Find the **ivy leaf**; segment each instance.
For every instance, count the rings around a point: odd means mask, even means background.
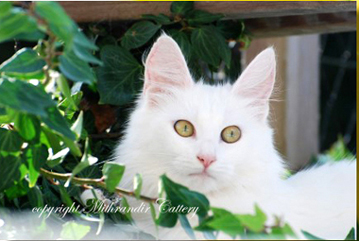
[[[170,8],[171,12],[175,14],[185,15],[191,11],[193,10],[194,6],[194,2],[192,1],[173,1]]]
[[[39,136],[40,130],[40,121],[35,117],[31,115],[26,114],[19,112],[16,116],[14,123],[15,128],[23,139],[27,141],[30,141],[34,139]]]
[[[115,163],[111,162],[109,163],[105,163],[105,164],[102,171],[105,178],[105,182],[107,190],[110,192],[114,192],[117,186],[122,178],[123,175],[125,170],[125,166]]]
[[[45,92],[41,87],[37,86],[18,80],[10,81],[6,79],[0,79],[0,105],[6,106],[16,110],[22,111],[27,113],[45,117],[48,115],[46,110],[50,107],[56,107],[56,103],[52,100],[50,95]]]
[[[61,239],[70,240],[78,240],[82,239],[90,232],[91,228],[90,226],[86,225],[78,224],[74,221],[69,221],[64,224],[60,235]]]
[[[23,74],[37,72],[42,70],[46,63],[45,62],[37,53],[37,52],[29,48],[23,48],[15,53],[12,57],[0,65],[0,72],[9,73],[19,73]]]
[[[42,207],[44,206],[44,202],[42,193],[39,188],[40,187],[36,186],[32,188],[31,188],[27,194],[28,200],[29,198],[29,202],[31,206],[32,207]]]
[[[205,224],[208,226],[216,230],[222,231],[227,234],[231,236],[235,236],[243,233],[244,229],[240,221],[235,215],[231,213],[226,210],[218,208],[212,208],[213,214],[214,214],[214,218]]]
[[[1,8],[0,14],[0,18],[4,17],[10,14],[11,13],[12,5],[9,1],[1,1],[0,4],[0,10]]]
[[[264,212],[256,205],[255,206],[255,215],[251,215],[247,214],[243,215],[236,215],[237,218],[241,221],[242,225],[247,227],[250,230],[254,232],[259,232],[263,230],[264,228],[265,223],[267,219],[267,218]]]
[[[59,57],[60,64],[59,67],[61,71],[65,76],[73,81],[78,82],[83,82],[88,84],[92,84],[96,81],[95,76],[92,70],[88,64],[84,61],[79,58],[72,51],[68,51]]]
[[[142,175],[137,173],[134,178],[134,192],[137,199],[141,198],[140,197],[142,185]]]
[[[20,151],[20,149],[23,143],[23,141],[18,133],[14,131],[9,130],[2,128],[0,128],[0,151],[12,152],[16,152]]]
[[[153,20],[154,21],[158,24],[163,25],[167,25],[172,23],[171,19],[167,16],[163,14],[160,14],[156,16],[156,15],[149,14],[145,14],[141,16],[143,17],[142,18],[149,20]]]
[[[183,53],[187,60],[189,60],[191,57],[191,46],[189,38],[186,33],[185,33],[182,31],[171,29],[168,33],[177,43],[180,47]]]
[[[140,80],[140,76],[142,72],[142,67],[129,51],[121,47],[113,46],[105,46],[101,51],[101,59],[104,63],[104,67],[99,67],[97,71],[98,85],[98,89],[100,96],[100,104],[107,104],[120,105],[125,103],[132,99],[134,95],[142,84]]]
[[[303,235],[309,240],[325,240],[322,238],[320,238],[306,231],[302,230]]]
[[[222,14],[213,14],[205,11],[199,10],[195,10],[193,11],[192,11],[190,16],[188,20],[189,25],[194,25],[211,23],[219,20],[225,16]]]
[[[93,165],[94,164],[98,161],[98,158],[91,156],[89,152],[90,152],[89,141],[87,138],[85,144],[84,154],[81,159],[80,163],[77,164],[74,168],[72,172],[72,177],[79,173],[84,169],[89,166]],[[71,177],[69,180],[70,181]]]
[[[181,225],[187,234],[190,238],[190,239],[194,240],[196,239],[195,236],[194,232],[186,216],[184,215],[179,215],[179,220],[181,224]]]
[[[80,59],[89,63],[98,64],[98,65],[102,65],[103,63],[93,55],[90,51],[93,50],[98,50],[98,47],[89,41],[85,35],[82,32],[78,31],[74,38],[74,43],[72,47],[73,51]]]
[[[75,34],[77,30],[75,23],[71,19],[66,13],[62,7],[56,2],[35,2],[35,12],[48,23],[52,32],[61,39],[67,43],[72,43]]]
[[[37,31],[37,25],[36,20],[32,17],[27,15],[23,10],[16,8],[11,9],[9,13],[8,6],[4,5],[2,6],[5,6],[5,12],[0,15],[0,21],[1,25],[0,32],[0,43],[9,40],[19,36],[21,33],[23,38],[24,37],[28,34]]]
[[[170,180],[166,175],[161,175],[161,181],[163,186],[164,192],[165,190],[167,200],[169,200],[171,206],[178,206],[182,205],[189,208],[192,207],[198,207],[197,215],[201,217],[206,216],[209,209],[209,202],[207,198],[203,194],[190,190],[186,187],[176,183]],[[176,224],[179,213],[175,213],[161,212],[158,219],[157,223],[162,226],[168,227],[172,227]]]
[[[352,228],[351,229],[347,235],[345,239],[346,240],[355,240],[355,231],[354,227]]]
[[[44,117],[41,117],[41,119],[49,128],[70,139],[71,140],[75,140],[76,138],[75,134],[72,132],[66,119],[64,118],[56,107],[50,107],[52,108],[48,108],[46,112],[48,114]]]
[[[131,49],[137,48],[142,46],[150,40],[161,27],[161,25],[154,24],[153,22],[149,21],[140,21],[131,26],[131,28],[127,30],[121,40],[121,46],[125,48],[130,50]]]
[[[221,33],[214,26],[210,25],[211,26],[202,26],[198,28],[194,29],[191,35],[191,40],[195,54],[203,61],[215,67],[218,67],[221,59],[225,62],[227,67],[230,65],[231,56],[231,52],[227,44],[225,39]]]
[[[21,174],[19,170],[20,165],[21,163],[21,159],[12,155],[2,156],[0,153],[0,167],[1,165],[0,172],[1,179],[0,186],[0,192],[14,185],[14,182],[19,180],[21,178]]]
[[[44,145],[31,145],[26,149],[24,154],[24,158],[27,164],[27,166],[29,173],[29,186],[30,188],[34,187],[36,183],[39,176],[39,173],[40,169],[46,162],[48,155],[47,147]]]

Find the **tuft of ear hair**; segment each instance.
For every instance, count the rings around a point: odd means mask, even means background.
[[[145,62],[145,80],[143,94],[150,98],[159,94],[159,93],[166,92],[174,88],[184,88],[192,86],[193,81],[188,68],[184,57],[178,44],[170,37],[165,34],[162,34],[153,45],[149,53]]]
[[[256,56],[255,58],[242,73],[235,83],[232,90],[236,94],[242,96],[250,100],[249,102],[256,110],[256,116],[262,121],[266,120],[269,112],[269,99],[273,90],[274,85],[275,81],[276,71],[276,61],[274,49],[271,47],[269,47]]]

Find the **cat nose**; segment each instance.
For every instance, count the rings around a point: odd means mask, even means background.
[[[208,155],[198,155],[197,158],[202,164],[206,170],[212,163],[213,163],[217,160],[216,159],[214,156]]]

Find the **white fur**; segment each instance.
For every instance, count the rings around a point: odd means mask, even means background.
[[[273,49],[269,48],[261,53],[244,72],[235,85],[224,85],[210,86],[200,82],[194,83],[178,46],[172,39],[163,35],[154,45],[146,60],[145,87],[129,120],[125,135],[115,152],[116,161],[126,165],[126,171],[120,185],[125,188],[132,189],[134,174],[141,173],[143,177],[142,193],[156,198],[159,176],[165,173],[173,180],[206,195],[209,199],[212,206],[225,208],[235,213],[252,213],[255,202],[267,213],[272,222],[273,214],[283,217],[297,232],[302,229],[324,238],[344,238],[347,232],[355,223],[355,162],[345,162],[304,171],[286,180],[281,179],[283,171],[283,161],[274,148],[272,130],[267,123],[268,103],[275,79],[275,57]],[[213,178],[199,176],[189,176],[189,174],[201,172],[203,167],[196,157],[199,152],[215,155],[217,160],[207,171]],[[221,140],[220,133],[226,126],[237,125],[242,131],[242,138],[236,143],[228,144]],[[189,120],[195,128],[195,136],[187,138],[179,136],[174,129],[173,124],[180,119]],[[183,239],[188,237],[180,226],[170,230],[164,228],[160,230],[160,239]],[[154,230],[151,218],[138,218],[138,225],[148,230]]]

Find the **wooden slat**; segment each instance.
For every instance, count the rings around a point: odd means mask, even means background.
[[[290,16],[266,18],[249,19],[245,21],[245,25],[255,38],[284,36],[317,33],[327,33],[351,31],[356,31],[356,12],[341,12],[339,13],[311,14],[307,15]]]
[[[326,2],[319,1],[317,2],[262,2],[255,2],[251,1],[245,2],[225,2],[204,1],[200,2],[195,2],[195,8],[207,11],[213,13],[224,13],[227,19],[237,19],[241,18],[245,19],[252,18],[273,17],[299,15],[308,14],[342,12],[356,10],[356,3],[344,1]],[[65,9],[70,16],[78,22],[90,22],[122,20],[139,19],[142,14],[160,14],[158,13],[170,14],[170,6],[171,2],[137,2],[101,1],[81,2],[65,1],[60,3]]]

